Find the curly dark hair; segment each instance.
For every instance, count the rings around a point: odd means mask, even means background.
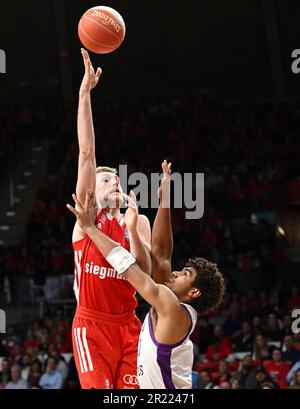
[[[203,314],[218,307],[223,301],[225,290],[225,281],[216,264],[209,261],[203,258],[197,257],[195,258],[190,258],[185,266],[189,267],[193,267],[196,271],[197,275],[194,282],[194,286],[201,291],[200,297],[196,298],[191,304],[197,311],[198,313]]]

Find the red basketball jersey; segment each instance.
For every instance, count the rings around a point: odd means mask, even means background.
[[[137,302],[135,296],[135,289],[131,286],[127,280],[120,276],[114,268],[110,265],[87,235],[82,239],[73,243],[75,267],[74,290],[78,305],[87,308],[110,314],[122,314],[133,310],[137,307]],[[102,232],[125,248],[130,252],[130,246],[127,228],[123,219],[120,224],[116,218],[102,210],[96,218],[96,225]]]

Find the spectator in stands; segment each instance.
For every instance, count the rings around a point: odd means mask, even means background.
[[[4,358],[2,361],[1,367],[0,378],[0,389],[3,389],[7,383],[11,380],[11,363],[9,358]]]
[[[263,366],[260,366],[256,368],[256,384],[255,388],[258,389],[260,389],[262,384],[263,384],[266,382],[272,383],[276,389],[278,386],[272,379]]]
[[[24,352],[27,352],[28,348],[35,349],[37,349],[38,345],[38,343],[37,339],[34,335],[34,333],[32,329],[30,328],[27,330],[25,342],[24,340],[22,347],[22,348]]]
[[[58,348],[54,344],[50,344],[48,348],[48,356],[51,357],[55,358],[57,364],[56,366],[56,370],[60,372],[62,374],[64,382],[68,375],[68,367],[66,363],[65,359],[59,352]]]
[[[49,357],[47,363],[46,372],[42,375],[40,379],[39,386],[43,388],[44,389],[61,389],[63,385],[63,377],[61,373],[56,369],[57,365],[56,359],[53,357]]]
[[[26,381],[25,380],[21,378],[21,370],[19,366],[17,365],[13,365],[11,369],[11,381],[6,384],[5,389],[27,389],[28,385]]]
[[[28,381],[28,378],[30,373],[31,367],[31,363],[32,359],[30,355],[27,353],[26,353],[22,356],[21,363],[21,377],[26,381]]]
[[[42,363],[37,359],[32,362],[32,363],[30,371],[28,378],[28,383],[30,388],[38,387],[39,385],[40,379],[42,375]]]
[[[39,341],[38,348],[39,352],[43,353],[47,353],[48,347],[50,340],[49,335],[49,331],[47,328],[43,328]]]
[[[34,321],[32,325],[33,336],[35,339],[39,339],[41,337],[43,332],[39,321]],[[27,332],[27,336],[28,338],[28,334]]]
[[[266,330],[266,338],[270,341],[280,342],[281,340],[281,333],[279,324],[278,319],[275,314],[270,314],[268,318]]]
[[[248,303],[249,307],[252,312],[252,316],[254,314],[259,307],[259,301],[256,293],[252,290],[251,290],[247,292],[248,298]],[[254,326],[254,323],[253,324]]]
[[[242,325],[242,333],[232,341],[233,345],[233,348],[235,352],[252,352],[253,344],[253,338],[250,324],[248,322],[244,322]]]
[[[22,358],[23,354],[22,353],[22,348],[20,343],[16,343],[13,348],[10,349],[10,354],[13,358],[13,363],[14,363],[20,366],[22,365]]]
[[[57,325],[55,329],[55,336],[58,336],[57,340],[55,340],[55,342],[58,348],[60,353],[71,352],[72,352],[72,344],[71,331],[72,331],[70,326],[66,321],[66,320],[61,319],[59,323]]]
[[[233,302],[230,307],[229,312],[229,316],[224,326],[224,331],[226,335],[230,337],[234,337],[240,335],[243,321],[240,315],[240,308],[238,303],[237,302]]]
[[[283,363],[281,350],[277,348],[276,347],[273,351],[272,356],[273,359],[270,361],[264,362],[264,367],[273,380],[283,389],[287,387],[286,378],[287,375],[289,371],[290,366],[285,362],[284,361]]]
[[[286,315],[283,317],[282,326],[283,326],[281,330],[280,331],[280,339],[283,340],[286,335],[293,335],[292,328],[291,330],[292,322],[292,318],[290,315]]]
[[[271,349],[268,345],[267,339],[262,335],[256,335],[253,350],[253,360],[261,362],[265,360],[267,360],[271,358]]]
[[[224,381],[222,382],[221,382],[219,387],[215,387],[217,388],[222,389],[231,389],[231,383],[228,381]]]
[[[241,318],[246,322],[249,320],[252,314],[252,312],[250,308],[248,297],[247,295],[242,295],[240,298],[240,310]]]
[[[54,335],[54,342],[60,354],[61,353],[65,353],[70,352],[70,350],[66,342],[66,340],[64,336],[58,333]]]
[[[296,362],[300,360],[300,352],[295,348],[294,343],[294,337],[291,335],[286,335],[284,338],[283,346],[282,350],[283,352],[282,356],[283,360],[284,361],[290,365],[294,365]]]
[[[230,381],[231,387],[231,389],[241,389],[240,383],[238,379],[236,377],[232,377]]]
[[[265,292],[261,292],[259,296],[259,299],[260,305],[258,309],[256,314],[261,317],[263,317],[267,316],[272,313],[273,313],[273,307],[268,303],[268,299],[266,294]]]
[[[254,337],[256,337],[256,335],[265,335],[265,329],[264,329],[261,317],[258,316],[254,316],[252,322],[252,328]]]
[[[288,389],[300,389],[300,369],[299,369],[295,372],[293,380],[289,386],[288,385]]]
[[[275,389],[274,384],[270,382],[264,382],[260,385],[259,389]]]
[[[295,363],[288,373],[287,377],[286,378],[287,381],[290,385],[292,382],[293,378],[295,374],[300,368],[300,362],[296,362],[298,363]]]
[[[212,383],[212,378],[210,373],[208,370],[204,370],[200,373],[199,388],[200,389],[213,389],[214,385],[213,381]]]
[[[207,361],[217,361],[226,359],[232,352],[231,346],[229,341],[227,337],[224,336],[223,332],[222,327],[218,326],[215,326],[214,331],[214,337],[212,343],[208,346],[205,357],[206,357]]]
[[[47,332],[49,336],[50,340],[51,342],[53,338],[54,328],[54,323],[53,319],[52,319],[48,317],[44,320],[44,328],[47,329]]]
[[[255,389],[256,385],[257,385],[256,378],[256,371],[253,365],[253,363],[251,355],[246,355],[243,359],[241,366],[239,370],[235,375],[235,378],[238,379],[240,386],[241,389]]]
[[[214,381],[214,385],[220,387],[221,383],[224,382],[230,382],[231,376],[229,366],[227,362],[222,360],[219,362],[218,369],[218,373]]]
[[[214,326],[216,325],[223,326],[226,320],[225,316],[224,315],[224,308],[223,306],[223,309],[221,305],[219,308],[215,310],[213,314],[209,317],[208,322],[208,324]],[[223,302],[223,305],[224,307],[224,303]]]
[[[201,317],[200,317],[197,322],[198,326],[196,328],[199,332],[199,338],[197,344],[199,348],[200,351],[206,351],[211,341],[213,329],[213,328],[215,328],[208,324],[207,320]],[[191,337],[192,340],[194,334],[194,332]]]

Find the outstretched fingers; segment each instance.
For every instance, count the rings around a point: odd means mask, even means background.
[[[165,159],[162,164],[162,169],[164,173],[165,174],[170,175],[171,173],[171,169],[172,163],[170,162],[169,164]]]
[[[133,208],[137,208],[137,201],[135,193],[131,190],[130,193],[130,195],[128,195],[124,193],[123,194],[124,198],[128,201],[127,202],[128,207]]]
[[[72,197],[77,207],[77,209],[82,211],[83,209],[84,211],[84,208],[82,204],[79,200],[75,194],[72,194]]]
[[[102,73],[102,69],[99,67],[98,67],[95,76],[96,74],[96,77],[97,81],[98,81]]]
[[[132,189],[130,192],[130,197],[136,206],[136,204],[137,201],[135,193]]]
[[[87,70],[91,69],[90,68],[90,60],[88,52],[85,49],[81,48],[81,52],[83,59],[86,71]]]
[[[69,204],[67,204],[66,207],[76,216],[79,214],[76,209]]]

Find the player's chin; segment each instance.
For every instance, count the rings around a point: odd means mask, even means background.
[[[120,208],[122,206],[123,202],[123,198],[121,194],[117,192],[115,193],[110,194],[108,200],[110,209],[111,208]]]
[[[173,291],[173,287],[171,282],[169,281],[167,282],[166,282],[163,284],[169,288],[169,289]]]

